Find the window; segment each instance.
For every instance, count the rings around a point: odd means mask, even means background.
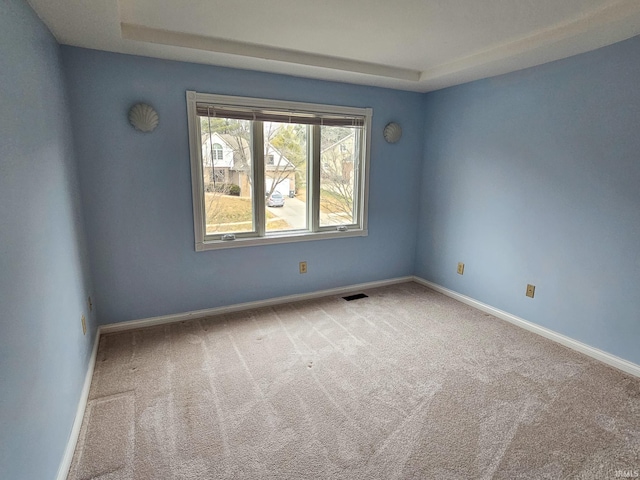
[[[213,158],[215,161],[219,160],[223,160],[223,149],[221,145],[217,143],[213,144],[213,151],[212,149],[213,154]]]
[[[372,109],[322,105],[206,94],[188,91],[187,96],[191,159],[195,244],[197,250],[367,235],[368,150]],[[211,188],[207,173],[214,167],[224,167],[225,188]],[[220,181],[216,170],[215,181]]]
[[[215,169],[215,173],[214,180],[216,182],[224,183],[226,181],[225,170],[223,169]]]

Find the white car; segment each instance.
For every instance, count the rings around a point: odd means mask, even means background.
[[[270,207],[283,207],[285,202],[284,200],[284,196],[280,193],[276,191],[272,193],[269,197],[267,201],[267,206]]]

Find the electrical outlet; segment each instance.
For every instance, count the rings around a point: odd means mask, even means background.
[[[86,335],[87,328],[86,324],[86,320],[84,315],[82,315],[81,320],[82,325],[83,335]]]
[[[457,268],[457,273],[461,275],[465,274],[464,273],[464,263],[460,262],[459,261]]]
[[[535,286],[528,283],[526,291],[526,296],[532,298],[534,298],[535,290]]]
[[[88,298],[88,303],[89,311],[91,312],[93,308],[93,306],[92,301],[90,295]]]
[[[304,274],[307,273],[307,262],[305,261],[299,263],[299,270],[300,274]]]

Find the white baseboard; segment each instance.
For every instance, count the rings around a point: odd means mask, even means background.
[[[640,365],[638,365],[578,341],[571,338],[508,313],[446,288],[416,276],[412,280],[420,284],[482,311],[520,327],[587,355],[595,359],[635,376],[640,377]]]
[[[80,397],[77,408],[76,414],[69,439],[60,465],[57,473],[56,480],[66,480],[72,462],[82,423],[87,403],[96,360],[100,336],[100,328],[99,326],[95,334],[93,347]]]
[[[172,323],[185,320],[264,307],[336,295],[340,295],[356,291],[415,281],[413,276],[409,276],[340,287],[308,293],[291,295],[262,300],[181,313],[103,325],[99,328],[101,334],[111,333],[146,327]]]

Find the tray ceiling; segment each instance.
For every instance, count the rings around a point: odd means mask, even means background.
[[[359,2],[340,0],[279,0],[275,2],[248,0],[193,0],[188,2],[171,0],[29,0],[32,6],[60,43],[108,51],[385,87],[424,92],[521,69],[595,49],[640,34],[640,0],[408,0]]]

